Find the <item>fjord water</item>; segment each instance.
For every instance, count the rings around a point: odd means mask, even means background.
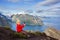
[[[58,30],[60,30],[60,17],[49,17],[51,18],[47,18],[43,19],[44,24],[46,24],[46,26],[50,26]]]
[[[51,17],[47,18],[42,18],[42,20],[44,24],[45,25],[39,26],[25,26],[23,30],[28,30],[39,31],[43,32],[47,27],[48,29],[48,26],[50,26],[58,30],[60,30],[60,17]],[[13,26],[12,29],[16,31],[16,24],[14,23],[11,25]]]

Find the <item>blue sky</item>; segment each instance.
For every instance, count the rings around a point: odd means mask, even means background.
[[[0,6],[5,8],[13,10],[11,9],[24,9],[22,8],[26,9],[27,8],[28,9],[32,7],[34,5],[40,1],[43,1],[41,0],[16,0],[18,1],[14,0],[0,0]]]
[[[24,14],[26,13],[34,15],[45,16],[60,16],[60,0],[0,0],[0,11],[4,13],[9,15],[18,13],[21,14],[21,13]]]

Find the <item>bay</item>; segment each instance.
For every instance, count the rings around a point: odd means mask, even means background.
[[[30,30],[35,31],[41,31],[42,32],[50,26],[58,30],[60,30],[60,17],[53,17],[55,18],[51,17],[53,18],[43,18],[42,20],[44,24],[45,25],[39,26],[25,26],[23,30],[27,30],[32,31]],[[12,30],[16,31],[16,24],[14,23],[12,23],[12,27],[13,25]]]

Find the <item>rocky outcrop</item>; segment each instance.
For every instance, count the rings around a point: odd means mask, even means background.
[[[9,26],[11,26],[11,22],[13,22],[8,18],[6,17],[8,16],[6,16],[1,13],[0,14],[0,26],[6,27],[5,26],[11,27]]]
[[[17,15],[12,15],[12,20],[16,22],[16,18],[18,18],[19,19],[21,23],[25,22],[27,26],[28,25],[43,25],[43,23],[41,19],[37,16],[35,16],[27,14],[15,14]]]
[[[0,27],[0,40],[58,40],[56,39],[48,36],[44,33],[37,32],[33,33],[27,33],[31,36],[29,37],[27,37],[26,34],[20,33],[18,33],[14,31],[9,28],[5,27]]]
[[[49,36],[60,40],[60,31],[57,30],[53,28],[50,27],[43,32],[47,33],[45,34]]]

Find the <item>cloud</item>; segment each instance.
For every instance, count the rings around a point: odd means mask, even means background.
[[[27,2],[31,1],[30,2],[35,0],[25,0],[23,1]]]
[[[6,0],[6,1],[15,3],[21,1],[19,0]]]
[[[44,11],[42,10],[37,10],[36,13],[40,13]]]
[[[46,0],[38,3],[34,6],[35,12],[37,10],[38,12],[35,13],[36,15],[39,15],[39,16],[60,17],[60,0]],[[40,12],[41,11],[41,12]],[[38,12],[39,12],[39,13]],[[38,13],[38,14],[37,13]]]
[[[37,3],[36,7],[37,5],[37,7],[44,6],[50,6],[60,2],[60,0],[47,0]]]
[[[24,12],[29,13],[33,13],[33,10],[27,10]]]
[[[42,9],[40,13],[37,14],[37,12],[35,14],[40,16],[47,16],[47,17],[60,17],[60,6],[57,4],[57,5],[53,5],[53,6],[47,7],[47,9],[46,8],[43,9],[43,10]],[[45,11],[44,9],[46,9]],[[39,9],[38,11],[40,11]],[[40,8],[39,8],[40,9]]]
[[[25,14],[27,11],[27,13],[35,15],[46,16],[59,16],[60,14],[60,2],[59,4],[60,0],[45,0],[41,2],[39,2],[35,5],[32,6],[35,6],[31,9],[33,10],[29,10],[28,11],[29,7],[25,8],[15,8],[15,11],[12,12],[17,13],[21,14],[21,13]],[[10,2],[20,2],[21,0],[7,0]],[[35,0],[23,0],[25,2],[30,2]],[[26,12],[24,13],[25,12],[21,12],[19,11],[18,13],[18,10],[21,10],[25,11],[26,9]],[[2,9],[5,11],[6,9]],[[36,10],[36,14],[35,12]],[[13,8],[12,7],[12,9],[13,9]],[[37,10],[37,8],[38,8],[38,9]],[[9,10],[7,10],[7,11],[8,11]],[[16,12],[16,10],[17,10],[17,11]],[[11,12],[11,11],[10,10],[10,12]],[[38,14],[37,15],[37,13],[38,13]],[[41,14],[40,15],[40,13],[41,13]]]
[[[6,0],[6,1],[15,3],[18,2],[25,2],[23,3],[27,2],[31,2],[35,0]]]

